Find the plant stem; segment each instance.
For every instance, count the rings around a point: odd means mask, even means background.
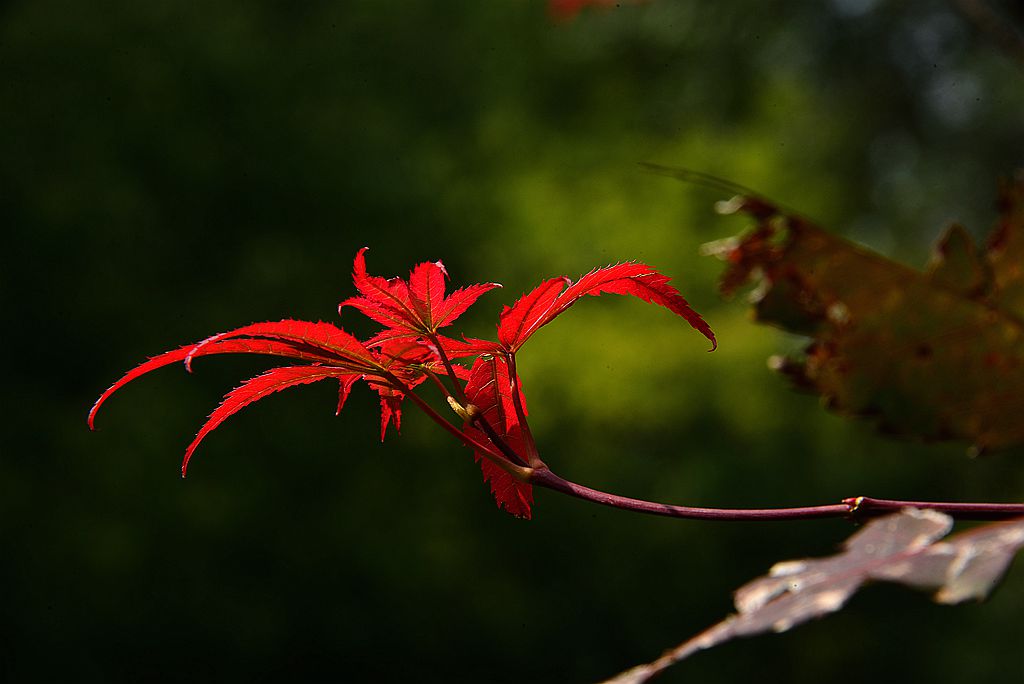
[[[482,413],[478,413],[472,419],[487,435],[490,440],[509,461],[520,470],[527,465],[527,461],[517,454],[497,432]],[[464,407],[468,408],[470,403],[458,377],[455,373],[453,367],[436,334],[427,336],[435,347],[440,358],[453,385],[456,400]],[[522,472],[513,471],[505,468],[514,475],[523,476]]]
[[[431,419],[465,445],[476,450],[483,452],[494,460],[498,459],[503,460],[502,455],[491,446],[480,441],[460,430],[444,418],[396,376],[385,370],[382,375],[390,385],[407,396]]]
[[[778,520],[841,517],[850,514],[851,507],[843,503],[823,506],[777,509],[729,509],[690,507],[660,503],[620,496],[597,490],[568,481],[556,475],[549,470],[536,470],[531,478],[531,483],[570,495],[591,502],[625,510],[676,518],[731,520]]]
[[[887,500],[863,497],[844,498],[844,504],[850,506],[852,516],[857,518],[866,517],[875,517],[897,511],[904,508],[911,508],[935,510],[959,519],[980,520],[1003,520],[1024,515],[1024,504],[1011,503],[942,502]]]
[[[452,398],[452,394],[440,379],[437,374],[425,368],[422,370],[425,374],[439,390],[446,399]]]
[[[477,451],[500,467],[519,479],[525,481],[531,476],[533,470],[509,461],[504,454],[494,450],[494,446],[483,443],[457,428],[439,414],[420,397],[413,392],[405,390],[405,394],[429,417],[465,445]]]
[[[836,504],[789,508],[747,509],[728,509],[679,506],[619,496],[580,485],[562,478],[547,469],[535,469],[529,479],[530,483],[560,492],[587,501],[624,510],[676,518],[733,521],[751,521],[813,519],[844,517],[855,521],[887,514],[908,507],[925,508],[941,512],[962,520],[994,520],[1024,516],[1024,504],[958,503],[881,500],[864,497],[853,497]]]
[[[510,447],[506,441],[497,433],[482,414],[478,413],[472,419],[487,435],[489,439],[510,462],[527,470],[532,471],[527,465],[526,461]]]
[[[487,436],[491,444],[485,444],[455,427],[391,374],[387,374],[396,387],[408,395],[433,420],[466,445],[478,451],[518,479],[590,502],[624,510],[675,518],[732,521],[774,521],[844,517],[856,522],[908,508],[935,510],[960,520],[1000,520],[1024,516],[1024,504],[908,501],[857,497],[845,498],[841,503],[788,508],[736,509],[679,506],[620,496],[587,487],[564,479],[549,470],[537,456],[536,447],[526,421],[525,411],[520,401],[514,355],[509,355],[508,364],[513,401],[519,422],[523,426],[529,452],[529,466],[497,433],[483,415],[478,414],[472,420]],[[466,407],[469,403],[462,386],[436,336],[430,337],[453,385],[455,398]],[[429,374],[446,394],[445,388],[433,374]]]
[[[459,403],[464,407],[469,403],[460,380],[455,374],[454,369],[436,334],[433,334],[426,337],[434,346],[440,359],[446,370],[448,376],[453,384],[454,394]]]

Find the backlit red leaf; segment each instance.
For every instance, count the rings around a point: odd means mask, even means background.
[[[473,285],[445,295],[447,272],[442,262],[425,262],[418,265],[411,271],[408,283],[400,278],[387,279],[366,273],[364,247],[356,254],[353,279],[360,295],[344,300],[339,306],[339,310],[346,306],[353,307],[387,328],[383,335],[397,334],[428,335],[453,322],[484,293],[501,285],[490,283]]]
[[[530,520],[533,501],[532,486],[515,479],[509,473],[493,462],[475,452],[474,457],[479,462],[484,480],[489,484],[492,494],[499,506],[515,517]]]
[[[470,356],[476,356],[482,354],[501,354],[503,350],[502,346],[492,341],[473,338],[467,338],[459,340],[439,335],[438,340],[446,355],[451,359],[464,358]]]
[[[152,371],[177,362],[183,362],[186,357],[228,353],[244,353],[280,356],[313,362],[333,362],[334,359],[323,354],[315,347],[279,340],[242,338],[207,343],[197,350],[198,345],[192,344],[155,356],[128,372],[103,393],[90,410],[88,420],[90,429],[94,429],[95,416],[102,405],[110,396],[130,382]]]
[[[387,428],[392,419],[393,419],[396,432],[400,432],[401,420],[401,403],[404,398],[404,394],[392,388],[382,385],[377,387],[380,396],[381,416],[381,425],[380,438],[383,443]]]
[[[514,407],[507,363],[502,356],[485,356],[477,359],[473,367],[465,390],[470,403],[475,406],[493,429],[516,454],[526,455],[526,447],[522,429]],[[518,480],[477,450],[473,454],[481,466],[484,478],[489,485],[498,505],[516,517],[530,518],[533,498],[531,486]],[[471,433],[475,439],[486,443],[489,439],[485,433],[471,426],[465,426],[464,431]],[[520,399],[525,412],[525,401],[520,388]]]
[[[436,358],[435,354],[426,346],[417,342],[415,338],[391,339],[379,345],[376,356],[383,367],[391,369],[401,370],[411,365],[424,365],[432,363]]]
[[[445,295],[445,280],[447,273],[441,261],[421,263],[414,268],[410,274],[409,287],[413,306],[424,326],[428,329],[436,329],[434,314],[443,302]]]
[[[603,293],[630,295],[638,298],[645,302],[662,306],[683,318],[695,329],[712,342],[712,351],[717,345],[716,339],[710,327],[697,312],[692,309],[676,288],[670,285],[670,278],[644,264],[632,262],[628,262],[592,271],[568,288],[559,299],[558,310],[553,314],[552,318],[566,309],[577,299],[585,295],[599,295]]]
[[[447,369],[439,358],[433,345],[416,339],[403,338],[389,340],[379,345],[379,350],[376,354],[383,368],[400,378],[408,387],[415,386],[425,379],[424,371],[447,376]],[[454,366],[455,373],[462,377],[461,371],[469,372],[461,366]]]
[[[337,406],[335,416],[340,415],[350,393],[351,389],[355,382],[362,378],[356,374],[352,374],[340,377],[339,378],[340,383],[339,392],[339,400]]]
[[[712,342],[712,350],[716,345],[715,336],[707,324],[688,304],[678,291],[669,284],[670,279],[645,264],[630,262],[593,270],[574,283],[565,277],[546,281],[502,312],[498,330],[499,339],[507,352],[516,352],[533,333],[562,313],[583,296],[609,293],[635,296],[643,301],[663,306],[681,317]]]
[[[417,332],[413,332],[403,328],[386,328],[365,341],[365,346],[369,348],[379,348],[381,345],[395,341],[409,341],[411,342],[422,339],[422,333]]]
[[[383,383],[373,378],[366,378],[368,385],[378,393],[380,400],[381,423],[380,434],[381,441],[384,440],[388,426],[393,422],[396,430],[400,432],[401,422],[401,404],[405,397],[405,393],[389,385]],[[400,378],[405,384],[406,389],[411,389],[422,383],[426,379],[422,373],[417,376],[405,377]]]
[[[353,281],[361,296],[352,297],[339,304],[339,310],[345,306],[352,306],[377,322],[389,327],[399,326],[417,330],[419,323],[419,318],[413,307],[408,284],[400,278],[387,279],[377,276],[372,276],[367,273],[364,254],[368,248],[363,247],[357,254],[354,261]]]
[[[308,384],[328,378],[336,378],[350,385],[361,376],[336,368],[317,366],[287,366],[272,369],[261,375],[247,381],[227,394],[221,404],[215,409],[187,449],[182,466],[182,476],[185,476],[188,464],[195,450],[204,438],[228,418],[243,408],[261,399],[269,394],[297,385]]]
[[[245,326],[207,338],[195,346],[194,350],[186,355],[186,365],[190,364],[191,358],[202,353],[207,345],[224,340],[241,337],[258,337],[283,340],[312,347],[332,363],[349,367],[353,370],[361,369],[370,372],[379,367],[371,352],[356,338],[330,323],[302,321],[286,319],[281,321],[257,323]]]
[[[515,351],[541,326],[550,320],[549,316],[563,288],[572,281],[564,276],[547,280],[528,293],[524,295],[511,307],[505,307],[501,314],[498,329],[499,342],[508,350]]]
[[[434,311],[434,318],[437,329],[451,324],[474,303],[483,294],[493,289],[502,287],[496,283],[475,284],[452,292]]]

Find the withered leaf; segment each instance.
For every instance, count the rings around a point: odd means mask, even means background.
[[[712,244],[709,250],[730,263],[721,281],[721,291],[728,296],[749,281],[757,284],[752,295],[757,320],[813,338],[802,356],[773,360],[772,365],[792,378],[798,386],[821,395],[829,407],[844,413],[875,417],[883,431],[931,440],[967,440],[980,449],[1008,447],[1024,440],[1024,303],[1024,174],[1000,188],[1000,218],[984,250],[978,249],[962,226],[948,228],[925,272],[911,269],[825,231],[802,218],[785,213],[758,197],[737,197],[723,210],[747,213],[757,220],[756,228],[744,236]]]
[[[933,597],[937,602],[951,604],[967,600],[984,598],[1001,577],[1015,554],[1024,544],[1024,519],[985,525],[940,541],[950,531],[953,522],[950,517],[934,511],[907,509],[899,513],[874,520],[847,540],[841,553],[831,557],[777,563],[767,575],[742,586],[735,594],[736,613],[666,653],[656,661],[633,668],[608,681],[617,684],[638,684],[693,654],[738,637],[770,632],[782,632],[804,622],[839,610],[858,589],[869,581],[887,581],[936,592]]]

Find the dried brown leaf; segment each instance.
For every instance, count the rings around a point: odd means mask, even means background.
[[[783,632],[801,623],[838,611],[853,594],[869,581],[893,582],[934,592],[934,601],[949,604],[985,597],[1002,576],[1013,557],[1024,544],[1024,519],[985,525],[940,541],[950,531],[953,521],[949,516],[933,511],[909,509],[873,521],[848,539],[841,553],[831,557],[778,563],[766,575],[743,586],[735,594],[736,613],[648,664],[633,668],[608,681],[615,684],[638,684],[693,654],[738,637],[770,632]]]
[[[1024,174],[1001,189],[999,221],[984,250],[979,250],[963,227],[953,225],[943,236],[926,271],[916,271],[834,235],[759,198],[740,197],[725,205],[725,210],[747,213],[757,219],[757,227],[742,238],[724,241],[711,250],[729,263],[720,286],[727,296],[749,281],[755,284],[753,295],[756,319],[813,339],[800,357],[774,360],[773,366],[791,377],[797,385],[822,396],[827,406],[844,413],[874,417],[884,431],[931,440],[964,439],[981,448],[1001,448],[1024,442],[1024,421],[1018,419],[1024,409]]]

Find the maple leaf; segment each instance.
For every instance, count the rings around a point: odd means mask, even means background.
[[[274,368],[260,375],[250,379],[228,393],[222,402],[213,412],[187,448],[182,465],[182,477],[186,475],[188,464],[195,450],[204,438],[234,413],[272,393],[294,386],[311,383],[330,378],[337,378],[341,383],[341,397],[337,411],[341,410],[352,384],[362,377],[361,374],[325,366],[286,366]]]
[[[982,526],[940,541],[951,530],[953,520],[948,516],[934,511],[907,509],[899,513],[874,520],[848,539],[842,552],[829,558],[791,561],[776,564],[767,576],[756,579],[740,588],[734,596],[737,613],[670,651],[654,662],[631,669],[608,681],[615,684],[640,684],[672,665],[694,654],[735,638],[769,632],[783,632],[797,625],[839,610],[852,595],[870,581],[884,581],[934,591],[934,600],[947,605],[985,597],[1002,576],[1013,557],[1024,544],[1024,519]]]
[[[395,374],[388,370],[392,365],[405,376],[407,387],[423,380],[395,360],[404,357],[373,352],[348,333],[328,323],[287,320],[247,325],[153,357],[128,372],[101,395],[89,412],[88,421],[90,429],[95,429],[95,418],[101,406],[116,392],[132,381],[148,373],[176,362],[184,362],[189,368],[193,358],[212,354],[235,353],[268,355],[308,362],[309,365],[278,367],[249,380],[230,392],[208,419],[186,451],[182,467],[183,477],[189,461],[200,442],[226,419],[241,409],[271,393],[296,385],[306,384],[328,378],[336,378],[340,384],[337,412],[341,411],[353,384],[360,379],[372,380],[382,397],[382,438],[389,420],[394,414],[397,427],[400,416],[401,391],[386,394],[379,387],[388,384]]]
[[[89,429],[95,429],[95,418],[99,410],[109,397],[130,382],[154,370],[174,363],[183,362],[190,355],[204,355],[228,353],[242,353],[272,355],[313,362],[331,362],[331,357],[317,352],[315,348],[272,340],[251,338],[220,341],[208,344],[198,353],[192,354],[197,345],[191,344],[153,357],[128,372],[103,393],[91,408],[88,417]]]
[[[411,390],[426,380],[425,370],[442,375],[446,374],[446,370],[428,346],[416,342],[403,339],[395,339],[379,343],[379,351],[376,355],[383,367],[400,380],[406,390]],[[383,441],[389,424],[393,419],[396,431],[400,430],[401,422],[401,405],[406,393],[389,384],[371,380],[367,383],[377,391],[380,398],[381,414],[381,441]],[[452,367],[458,376],[467,369],[459,367]]]
[[[374,372],[381,368],[372,353],[354,338],[335,326],[323,322],[313,323],[285,319],[277,322],[257,323],[213,336],[194,344],[187,345],[153,357],[128,372],[103,393],[90,410],[88,420],[90,429],[95,429],[95,417],[102,405],[117,391],[130,382],[152,371],[177,362],[185,362],[188,368],[192,358],[211,354],[238,353],[278,356],[317,363],[335,364],[354,370]]]
[[[720,283],[726,296],[750,280],[757,284],[753,295],[757,320],[813,338],[803,355],[771,362],[800,387],[823,396],[828,406],[843,413],[874,417],[884,431],[929,439],[965,439],[981,449],[1005,447],[1024,442],[1024,421],[1019,420],[1024,395],[1024,175],[1001,189],[999,222],[985,250],[979,250],[961,226],[948,228],[926,272],[915,271],[826,232],[802,218],[788,215],[758,197],[738,197],[724,208],[755,216],[757,228],[741,238],[721,241],[707,249],[730,263]]]
[[[494,283],[475,284],[445,295],[446,270],[441,261],[421,263],[412,269],[408,282],[398,277],[388,279],[367,274],[364,254],[368,249],[364,247],[357,254],[354,261],[353,281],[360,295],[349,298],[339,304],[339,312],[346,306],[355,308],[388,329],[371,342],[434,334],[440,328],[450,325],[483,294],[501,285]]]
[[[328,362],[350,365],[354,368],[374,368],[378,366],[377,361],[368,349],[354,337],[334,325],[323,322],[311,322],[286,319],[281,321],[256,323],[212,336],[194,345],[193,349],[185,358],[186,367],[190,367],[192,358],[203,353],[206,346],[222,341],[240,338],[258,338],[279,339],[298,345],[304,345],[321,353]]]
[[[472,367],[465,391],[470,402],[511,450],[517,454],[527,453],[523,426],[519,421],[513,398],[508,363],[503,356],[486,355],[478,358]],[[479,451],[475,449],[474,457],[481,466],[484,479],[489,485],[498,505],[514,516],[530,519],[533,497],[531,485],[518,480]],[[479,441],[486,443],[489,437],[479,429],[467,424],[462,430],[472,435]],[[525,398],[522,394],[521,385],[517,377],[516,382],[520,404],[525,415]]]
[[[471,356],[478,356],[482,354],[504,354],[504,348],[499,344],[492,341],[473,338],[466,338],[459,340],[438,335],[437,341],[444,353],[451,359],[463,358]]]
[[[713,332],[700,315],[693,310],[679,292],[669,284],[670,279],[645,264],[634,262],[627,262],[593,270],[574,283],[567,277],[548,279],[501,312],[497,338],[507,353],[515,353],[537,330],[550,322],[584,296],[608,293],[634,296],[646,302],[662,306],[685,319],[688,323],[711,341],[713,350],[717,345]]]

